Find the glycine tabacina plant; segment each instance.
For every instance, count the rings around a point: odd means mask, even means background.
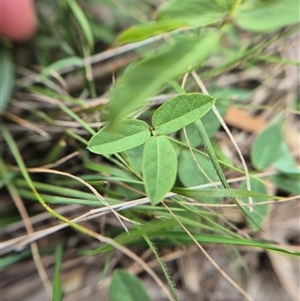
[[[108,155],[114,154],[128,150],[138,146],[144,144],[142,163],[142,171],[145,190],[150,200],[153,205],[158,204],[172,188],[175,182],[177,173],[177,154],[167,134],[175,132],[188,125],[198,120],[202,117],[211,109],[215,102],[215,98],[211,96],[198,93],[187,93],[189,94],[179,95],[174,97],[159,107],[154,113],[152,117],[152,127],[142,120],[134,119],[123,119],[117,128],[111,128],[109,124],[105,126],[91,138],[87,147],[90,151],[97,154]]]

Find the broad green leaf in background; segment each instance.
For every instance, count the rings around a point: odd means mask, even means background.
[[[222,21],[228,12],[229,8],[228,1],[219,1],[213,0],[209,1],[205,0],[175,0],[167,2],[160,7],[156,20],[181,20],[187,22],[190,26],[197,27]]]
[[[257,227],[262,225],[268,213],[268,205],[259,205],[253,207],[251,211],[249,207],[245,207],[251,217],[256,223],[256,224],[251,220],[247,218],[249,225],[253,231],[255,231],[259,230],[259,227]],[[264,194],[267,192],[265,186],[261,183],[252,179],[250,180],[251,184],[251,191],[256,192]],[[258,204],[261,202],[263,202],[267,200],[265,198],[257,197],[253,197],[252,200],[253,200],[253,204]],[[244,180],[241,184],[240,189],[247,189],[247,185],[245,181]],[[249,199],[247,197],[243,197],[241,198],[244,203],[249,203]]]
[[[110,121],[113,125],[118,123],[121,119],[141,106],[146,99],[151,96],[170,80],[182,74],[188,70],[191,70],[201,63],[216,47],[219,39],[219,32],[211,30],[203,33],[199,36],[182,36],[175,41],[174,45],[170,46],[167,50],[158,54],[154,53],[149,57],[145,58],[129,67],[125,72],[116,82],[112,90],[111,99],[109,104],[110,116]]]
[[[112,129],[108,126],[103,127],[102,129],[93,136],[89,142],[87,147],[91,152],[99,154],[112,154],[124,151],[135,147],[142,144],[150,137],[150,133],[149,128],[147,123],[143,121],[134,119],[128,119],[122,121],[120,125],[116,130]]]
[[[224,164],[228,166],[233,166],[234,164],[232,159],[226,155],[222,148],[216,141],[212,139],[211,141],[212,143],[213,148],[218,159],[223,164]]]
[[[242,28],[249,31],[260,32],[268,32],[279,29],[282,27],[290,25],[299,22],[299,0],[249,0],[243,2],[237,15],[236,23]]]
[[[277,160],[280,154],[280,146],[283,140],[282,133],[282,128],[281,130],[282,123],[279,119],[272,123],[260,133],[258,135],[255,139],[252,146],[251,151],[251,161],[255,168],[259,170],[262,170],[268,167]]]
[[[112,277],[109,289],[109,297],[110,301],[151,301],[151,300],[148,294],[139,279],[125,270],[115,270]]]
[[[119,45],[141,41],[154,36],[164,33],[172,31],[179,28],[188,26],[188,22],[183,20],[162,20],[164,21],[152,22],[146,23],[133,26],[119,34],[115,43],[115,44]]]
[[[122,155],[123,157],[130,166],[139,173],[143,172],[142,171],[142,161],[143,145],[141,145],[134,148],[128,150],[122,153]]]
[[[74,0],[67,0],[67,2],[75,17],[84,35],[90,50],[93,51],[94,47],[94,39],[92,31],[88,20],[83,11],[76,1]]]
[[[10,53],[10,51],[2,46],[1,48],[0,46],[0,113],[1,113],[5,110],[8,103],[10,99],[12,91],[13,91],[14,79],[14,69],[12,59]]]
[[[274,184],[280,189],[296,195],[299,195],[300,193],[299,181],[300,179],[299,174],[279,174],[281,175],[272,176],[271,179]]]
[[[193,158],[191,152],[187,149],[183,149],[180,154],[178,160],[178,175],[181,182],[185,187],[189,187],[198,186],[206,183],[210,183],[210,181],[203,173],[199,168]],[[199,153],[194,153],[195,158],[200,166],[207,175],[213,182],[219,180],[210,160],[205,156]]]
[[[277,160],[273,163],[273,166],[278,170],[284,173],[288,173],[293,174],[291,173],[300,174],[300,169],[298,168],[293,156],[288,148],[288,147],[285,141],[282,141],[281,145],[280,146],[280,153]]]
[[[213,97],[199,93],[190,93],[176,96],[165,103],[158,108],[154,113],[152,117],[152,123],[155,128],[155,132],[160,135],[172,133],[197,120],[204,116],[212,107],[215,101]]]
[[[152,204],[154,205],[160,202],[173,186],[176,178],[177,168],[177,158],[176,153],[171,143],[166,136],[153,136],[147,140],[144,147],[143,156],[142,168],[146,192]]]

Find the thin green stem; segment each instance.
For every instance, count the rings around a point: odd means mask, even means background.
[[[177,294],[173,283],[167,270],[167,268],[160,258],[156,248],[155,247],[148,236],[147,235],[142,229],[141,227],[137,226],[137,228],[140,232],[140,233],[149,246],[151,250],[155,256],[158,262],[161,267],[173,296],[176,301],[179,301],[179,298]]]
[[[241,5],[243,1],[244,0],[236,0],[232,6],[229,12],[229,16],[232,17],[233,17],[237,14],[238,10]]]
[[[201,138],[208,153],[208,155],[217,174],[222,184],[225,189],[230,189],[230,187],[228,183],[222,170],[214,150],[208,136],[206,132],[203,124],[201,120],[198,120],[194,123]],[[260,227],[256,222],[247,212],[239,203],[235,197],[230,197],[233,201],[243,213],[246,216],[258,227],[258,230]]]

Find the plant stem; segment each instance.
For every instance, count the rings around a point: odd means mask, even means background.
[[[222,184],[225,189],[230,189],[230,187],[227,181],[219,163],[217,157],[210,141],[208,137],[203,124],[201,120],[198,120],[194,123],[201,138],[208,153],[209,157],[210,158],[214,168]],[[260,226],[253,219],[240,204],[235,197],[231,197],[233,201],[243,213],[246,216],[258,227],[259,230]]]
[[[229,17],[233,18],[237,13],[237,12],[243,1],[244,0],[236,0],[232,6],[229,12]]]

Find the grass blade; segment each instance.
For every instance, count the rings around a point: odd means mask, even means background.
[[[77,3],[76,1],[72,0],[67,0],[67,2],[69,5],[75,17],[83,32],[90,50],[93,51],[94,45],[94,39],[92,31],[88,21],[84,13],[81,8]]]
[[[195,125],[202,140],[210,158],[213,166],[222,184],[225,189],[230,189],[230,187],[222,170],[214,150],[210,141],[207,135],[204,127],[200,119],[195,122]],[[239,203],[235,197],[230,197],[233,201],[248,219],[252,221],[254,225],[255,225],[259,228],[260,228],[256,221],[254,221],[252,217],[250,215]]]
[[[0,67],[1,65],[0,74],[0,113],[2,113],[5,109],[10,99],[11,94],[13,89],[14,81],[14,69],[12,59],[10,53],[8,49],[2,46],[0,49]]]
[[[62,299],[62,288],[61,283],[60,270],[62,261],[63,247],[62,243],[58,243],[56,247],[55,254],[55,268],[53,284],[53,290],[52,301],[61,301]]]

